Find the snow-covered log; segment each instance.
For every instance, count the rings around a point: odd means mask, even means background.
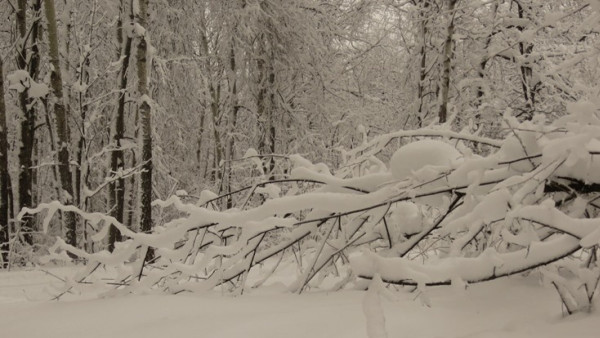
[[[577,301],[566,301],[570,312],[588,308],[598,284],[592,271],[596,271],[596,249],[600,243],[599,191],[600,177],[600,122],[595,104],[582,102],[568,106],[570,114],[550,124],[540,117],[524,123],[505,115],[506,137],[502,140],[489,140],[451,132],[431,131],[400,132],[376,137],[357,151],[346,152],[347,166],[333,172],[320,163],[316,165],[298,155],[288,157],[295,166],[288,177],[277,181],[260,182],[222,196],[206,193],[194,204],[187,194],[180,193],[165,200],[154,201],[154,207],[173,215],[151,233],[136,232],[119,223],[115,218],[99,213],[89,213],[55,202],[24,210],[21,214],[46,212],[43,224],[47,225],[56,211],[75,212],[99,230],[92,238],[102,247],[111,224],[127,239],[115,245],[114,251],[85,252],[58,239],[47,259],[69,260],[73,254],[86,260],[89,266],[101,265],[114,271],[110,282],[99,282],[115,292],[140,292],[156,289],[174,293],[212,289],[221,286],[235,292],[244,292],[250,274],[266,270],[258,286],[277,273],[280,264],[296,264],[294,282],[287,285],[291,291],[299,292],[326,285],[322,282],[329,278],[339,288],[379,276],[383,282],[422,287],[482,282],[557,264],[579,260],[581,264],[568,277],[547,273],[548,279],[561,294]],[[385,159],[376,158],[393,137],[421,135],[437,136],[435,140],[422,137],[396,150],[386,166]],[[485,156],[472,153],[462,142],[481,142],[498,148]],[[217,210],[211,202],[224,197],[238,201],[238,205],[226,210]],[[255,206],[247,202],[255,195],[260,195],[263,202]],[[155,250],[153,261],[144,261],[145,250]],[[87,275],[68,285],[69,289],[83,283]],[[585,295],[578,293],[577,284],[585,285]],[[366,170],[347,170],[358,164]]]

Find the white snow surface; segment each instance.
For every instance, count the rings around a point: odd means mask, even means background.
[[[223,296],[218,292],[171,295],[135,295],[107,298],[91,296],[67,295],[59,301],[47,301],[50,295],[44,291],[58,280],[42,271],[0,271],[0,336],[13,338],[58,337],[123,337],[134,338],[171,337],[287,337],[340,337],[349,338],[367,337],[367,322],[369,306],[364,307],[365,291],[345,290],[334,292],[312,290],[301,295],[289,293],[281,281],[252,290],[239,297]],[[515,276],[486,283],[470,285],[466,290],[444,287],[427,289],[427,295],[430,307],[422,305],[415,293],[395,293],[397,299],[391,300],[384,296],[380,300],[388,337],[480,337],[542,338],[564,337],[595,338],[600,330],[600,316],[598,311],[562,318],[559,298],[551,287],[541,285],[539,274],[533,273],[526,277]],[[53,268],[48,271],[59,276],[73,275],[72,268]]]
[[[410,143],[399,148],[393,155],[390,161],[390,167],[393,178],[400,180],[404,179],[420,171],[424,170],[427,166],[436,167],[446,167],[450,168],[451,163],[460,158],[461,154],[453,146],[441,141],[427,139]]]

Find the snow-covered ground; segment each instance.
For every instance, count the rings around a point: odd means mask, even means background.
[[[224,296],[217,292],[206,294],[154,295],[133,295],[124,297],[104,298],[70,295],[62,301],[46,301],[50,296],[46,291],[57,279],[39,271],[0,272],[0,338],[30,337],[230,337],[367,337],[366,322],[362,306],[365,292],[348,290],[338,292],[310,291],[302,295],[290,294],[283,285],[265,286],[237,297]],[[571,337],[600,337],[600,315],[596,312],[563,318],[557,294],[549,287],[540,285],[538,278],[533,274],[527,277],[513,277],[471,286],[465,291],[449,287],[428,289],[431,307],[425,306],[410,293],[399,293],[396,300],[383,300],[388,337],[487,337]],[[54,274],[65,275],[69,269],[51,269]]]

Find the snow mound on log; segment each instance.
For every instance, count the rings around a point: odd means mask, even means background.
[[[390,167],[392,175],[395,179],[401,180],[413,175],[416,172],[428,166],[437,167],[449,167],[451,163],[462,156],[460,152],[452,146],[444,142],[435,140],[420,140],[403,146],[396,151],[391,158],[390,163]]]

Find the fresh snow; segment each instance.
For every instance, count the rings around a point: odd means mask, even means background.
[[[17,70],[6,76],[9,85],[8,89],[15,90],[19,93],[21,93],[27,89],[29,97],[34,98],[39,98],[44,97],[49,94],[49,89],[47,85],[43,83],[38,83],[33,80],[30,76],[28,72],[24,70]]]
[[[393,155],[390,161],[390,165],[392,176],[396,179],[401,180],[433,167],[446,167],[450,168],[452,162],[460,158],[461,154],[452,146],[444,142],[435,140],[422,140],[413,142],[399,148]]]
[[[0,336],[13,338],[60,337],[126,337],[130,338],[175,337],[258,337],[262,338],[275,337],[340,337],[349,338],[367,337],[368,326],[381,337],[414,337],[549,338],[557,337],[582,338],[596,337],[600,329],[600,316],[597,312],[578,314],[566,318],[562,317],[558,296],[550,286],[541,286],[539,274],[533,273],[527,276],[515,276],[486,283],[471,285],[466,289],[448,288],[429,288],[426,295],[431,306],[424,306],[418,293],[394,292],[394,299],[387,298],[381,282],[370,291],[345,290],[337,292],[312,290],[300,295],[288,293],[284,285],[279,282],[256,289],[237,297],[223,296],[217,291],[208,293],[169,295],[162,294],[135,295],[107,298],[91,296],[66,295],[59,301],[50,301],[51,295],[46,290],[59,280],[41,271],[1,271],[0,276]],[[48,270],[61,277],[72,274],[72,270],[65,268]],[[373,309],[379,309],[385,317],[385,333],[380,330],[382,322],[381,315],[373,316]],[[375,322],[367,323],[367,318]]]

